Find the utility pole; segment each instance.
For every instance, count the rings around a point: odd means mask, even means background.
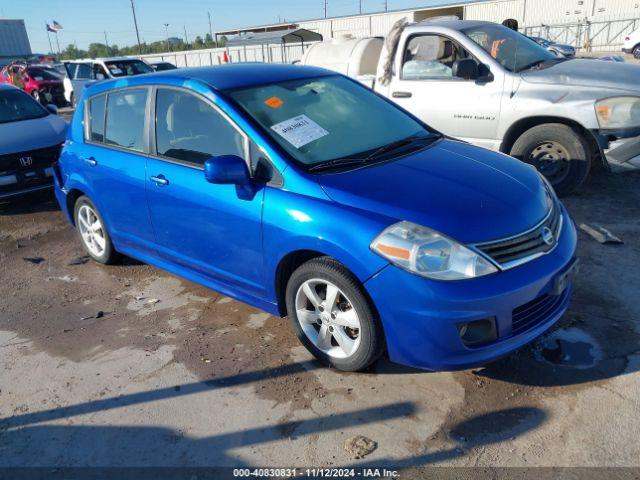
[[[324,0],[324,18],[327,18],[327,12],[328,4],[328,0]]]
[[[212,29],[212,25],[210,11],[207,12],[208,16],[209,27],[210,39],[211,37],[212,41],[215,41],[215,47],[219,46],[218,45],[217,38],[217,33],[214,39],[214,37]]]
[[[166,41],[167,49],[170,50],[169,39],[168,32],[168,28],[169,24],[167,23],[164,24],[165,28],[166,36]]]
[[[183,25],[184,31],[185,43],[188,47],[189,43],[188,37],[187,34],[186,27],[187,26]]]
[[[138,46],[138,53],[142,55],[142,50],[141,46],[139,33],[136,16],[134,4],[134,0],[131,0],[131,6],[133,15],[134,25],[135,27]]]
[[[104,31],[105,45],[107,48],[107,49],[109,48],[109,44],[107,35],[106,31]]]
[[[385,0],[384,3],[384,11],[387,12],[388,10],[388,0]]]
[[[362,0],[359,0],[359,14],[361,15],[363,11],[362,10]]]

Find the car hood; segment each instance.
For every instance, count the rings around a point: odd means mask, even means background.
[[[539,70],[530,70],[520,73],[525,81],[533,83],[554,84],[614,89],[626,91],[637,91],[640,95],[640,68],[636,65],[619,62],[613,62],[604,68],[599,61],[591,59],[573,59],[560,62],[550,67]],[[603,96],[608,95],[603,91]]]
[[[42,118],[0,124],[0,138],[2,138],[2,142],[0,142],[0,155],[32,150],[48,147],[58,144],[62,144],[65,138],[67,123],[61,118],[52,114]]]
[[[503,238],[524,232],[542,220],[550,207],[550,199],[543,182],[533,168],[510,157],[456,141],[444,140],[420,152],[392,161],[344,173],[321,175],[318,180],[329,197],[338,203],[382,214],[398,221],[405,220],[429,227],[465,243],[481,242]]]

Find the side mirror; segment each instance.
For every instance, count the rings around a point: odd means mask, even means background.
[[[45,108],[52,114],[57,115],[58,113],[58,107],[54,104],[47,104]]]
[[[461,78],[467,80],[474,80],[478,79],[480,75],[480,71],[479,66],[474,59],[466,58],[468,59],[462,59],[456,60],[453,64],[452,69],[452,73],[454,77]]]
[[[244,159],[236,155],[225,155],[213,157],[205,161],[204,166],[204,172],[205,178],[209,183],[218,184],[223,184],[246,185],[250,183],[250,177],[246,162]]]

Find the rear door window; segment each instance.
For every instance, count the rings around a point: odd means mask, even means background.
[[[209,158],[222,155],[235,155],[245,158],[245,143],[244,136],[221,114],[213,107],[203,100],[191,94],[182,91],[170,89],[159,89],[157,93],[156,136],[156,147],[158,155],[194,164],[201,165]]]
[[[89,101],[89,139],[90,141],[102,143],[104,140],[105,114],[106,95],[100,95],[102,96],[95,97]]]
[[[141,152],[144,151],[145,114],[148,91],[145,87],[140,89],[128,89],[111,93],[107,96],[107,107],[105,139],[106,144]]]

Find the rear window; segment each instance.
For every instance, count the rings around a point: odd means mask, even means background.
[[[105,140],[106,144],[141,152],[144,150],[143,145],[144,125],[146,105],[148,93],[147,89],[128,89],[126,90],[113,92],[108,95],[107,106]]]
[[[36,81],[60,81],[61,77],[56,70],[51,69],[51,70],[43,68],[28,68],[27,71],[29,76]]]
[[[112,76],[117,77],[129,76],[155,72],[154,70],[147,64],[139,60],[121,60],[119,61],[111,61],[105,62],[105,64]]]

